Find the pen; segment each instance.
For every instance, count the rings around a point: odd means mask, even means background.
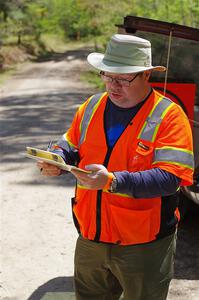
[[[50,151],[52,147],[52,143],[53,145],[52,141],[50,141],[47,148],[47,151]]]

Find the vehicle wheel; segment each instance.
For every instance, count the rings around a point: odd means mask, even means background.
[[[195,185],[190,186],[186,186],[181,188],[182,193],[188,198],[194,202],[198,205],[199,205],[199,183],[198,181],[193,184]]]

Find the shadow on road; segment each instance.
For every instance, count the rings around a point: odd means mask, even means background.
[[[73,284],[73,277],[58,277],[53,279],[52,279],[45,283],[33,292],[32,295],[26,300],[39,300],[44,299],[45,295],[50,295],[54,296],[52,299],[56,299],[59,298],[54,295],[58,294],[56,295],[63,295],[64,292],[65,298],[62,298],[67,300],[67,294],[68,292],[70,297],[72,291],[73,292],[74,291]]]
[[[175,278],[178,279],[195,280],[199,280],[199,250],[198,252],[199,246],[199,207],[194,206],[194,208],[185,219],[179,224],[177,244],[177,247],[175,263]]]
[[[62,53],[51,51],[53,52],[47,51],[35,59],[32,60],[36,62],[56,61],[56,62],[65,60],[70,61],[70,60],[79,59],[85,61],[89,53],[93,52],[94,51],[93,47],[90,47],[90,50],[87,46],[86,48],[83,48],[75,50],[69,50],[63,53],[62,51]]]
[[[4,158],[3,163],[24,162],[25,158],[19,155],[23,151],[25,150],[25,146],[30,145],[36,147],[41,146],[46,147],[48,142],[53,139],[56,141],[68,128],[71,122],[75,112],[79,106],[88,96],[88,94],[82,93],[60,93],[45,94],[8,97],[1,100],[1,104],[5,109],[1,121],[1,135],[2,139],[1,148]]]
[[[26,95],[9,97],[1,99],[1,106],[4,107],[4,113],[2,116],[0,124],[1,130],[1,158],[2,168],[5,164],[5,173],[12,171],[17,172],[20,163],[20,170],[22,170],[25,164],[33,164],[33,161],[25,157],[24,153],[27,146],[37,147],[45,150],[50,140],[51,141],[56,142],[69,127],[75,113],[81,102],[85,101],[90,94],[82,92],[80,93],[76,92],[72,93],[68,92],[69,93],[57,93]],[[46,182],[38,180],[38,170],[35,170],[32,177],[27,181],[21,181],[20,184],[32,185],[45,184],[64,186],[70,186],[75,184],[75,181],[71,174],[64,175],[58,178],[52,178]]]

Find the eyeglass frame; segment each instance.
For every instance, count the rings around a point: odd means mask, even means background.
[[[129,87],[131,83],[135,80],[138,75],[142,73],[143,72],[138,73],[130,80],[124,79],[120,79],[114,78],[111,76],[103,74],[105,73],[104,71],[100,71],[100,75],[103,81],[106,82],[112,83],[114,81],[118,83],[118,84],[122,86]],[[111,80],[104,80],[102,76],[103,76],[110,79]],[[123,83],[121,83],[121,81],[126,83],[128,85],[123,85]]]

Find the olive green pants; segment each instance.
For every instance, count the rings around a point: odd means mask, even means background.
[[[167,297],[169,285],[173,275],[173,268],[176,239],[176,235],[174,234],[167,237],[148,244],[124,246],[92,242],[81,237],[78,237],[75,254],[75,272],[74,277],[76,300],[118,300],[122,294],[124,300],[165,300]]]

